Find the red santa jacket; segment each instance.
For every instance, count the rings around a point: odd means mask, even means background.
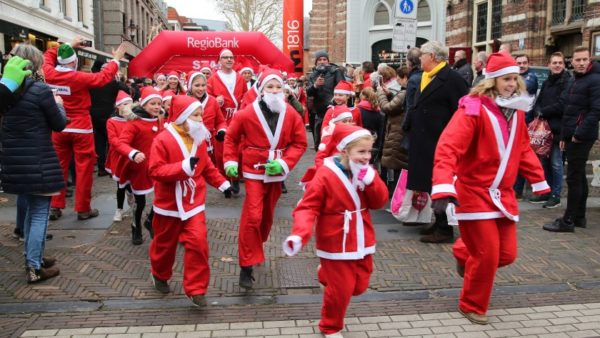
[[[243,97],[247,90],[246,81],[240,74],[233,72],[236,76],[236,83],[233,91],[231,93],[221,78],[220,71],[218,71],[208,79],[207,88],[207,92],[214,97],[221,95],[224,97],[224,103],[221,107],[221,110],[225,118],[228,126],[229,125],[233,116],[239,108]]]
[[[333,130],[332,126],[328,126],[322,130],[321,142],[318,147],[318,150],[316,154],[314,159],[315,165],[308,168],[303,176],[299,181],[305,190],[308,184],[314,177],[319,167],[323,165],[325,159],[329,157],[333,156],[337,153],[337,149],[333,147],[327,149],[328,144],[331,140],[331,135]]]
[[[265,182],[274,182],[283,181],[299,160],[307,147],[307,140],[304,125],[299,115],[291,106],[287,105],[287,110],[279,115],[275,133],[272,133],[257,101],[238,112],[228,128],[224,145],[224,168],[233,165],[238,166],[238,151],[241,141],[245,140],[241,146],[243,164],[239,170],[246,179],[261,180]],[[281,163],[284,171],[283,175],[270,176],[265,174],[265,169],[256,165],[267,163],[267,160],[275,160]]]
[[[436,148],[433,175],[432,200],[451,196],[457,199],[460,205],[455,207],[457,220],[493,219],[506,217],[514,221],[518,221],[518,206],[513,189],[518,172],[532,183],[533,192],[537,194],[548,193],[550,189],[544,178],[544,173],[538,158],[531,148],[523,111],[516,111],[508,123],[500,110],[490,99],[484,97],[478,113],[469,113],[463,108],[459,108],[441,135]]]
[[[171,124],[165,130],[157,136],[152,146],[149,167],[149,175],[154,182],[155,195],[152,209],[158,214],[186,220],[205,210],[206,182],[222,191],[230,187],[230,183],[222,176],[213,164],[208,155],[205,142],[194,144],[189,152],[182,138]],[[193,171],[191,170],[189,158],[194,156],[200,158]]]
[[[318,169],[316,174],[298,205],[293,212],[292,236],[300,236],[304,247],[309,241],[315,226],[317,256],[328,259],[339,260],[353,260],[360,259],[375,252],[375,232],[368,209],[378,209],[386,206],[388,193],[386,185],[376,173],[373,178],[372,183],[366,185],[363,191],[353,186],[350,180],[346,175],[335,163],[333,157],[326,159],[324,165]]]
[[[244,109],[246,106],[250,105],[255,101],[258,96],[257,90],[255,86],[252,86],[244,95],[241,102],[240,109]]]
[[[202,118],[204,124],[209,131],[211,135],[210,142],[207,146],[207,151],[212,152],[216,134],[221,130],[225,131],[227,127],[225,120],[216,100],[216,99],[208,94],[206,94],[204,100],[200,101],[203,108],[203,113]]]
[[[93,133],[93,128],[90,113],[91,101],[89,89],[102,87],[109,83],[115,76],[118,70],[118,62],[113,60],[98,73],[89,73],[72,70],[57,64],[57,48],[50,48],[44,54],[43,72],[47,83],[50,87],[57,90],[57,94],[63,98],[66,115],[72,120],[62,132],[81,133]]]
[[[362,127],[362,116],[360,110],[355,107],[348,107],[349,111],[352,113],[353,123],[357,126],[358,126]],[[331,105],[326,112],[323,119],[322,128],[322,132],[325,127],[329,126],[329,123],[331,120],[334,108]]]
[[[121,134],[127,122],[127,120],[119,116],[114,116],[107,120],[106,126],[109,149],[105,164],[105,170],[111,174],[114,180],[119,181],[120,173],[121,175],[122,162],[127,159],[122,156],[118,153],[116,149],[118,145],[118,141]]]

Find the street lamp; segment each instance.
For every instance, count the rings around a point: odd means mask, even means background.
[[[131,18],[129,23],[128,28],[130,39],[132,41],[133,41],[137,33],[138,26],[134,24],[133,20]]]

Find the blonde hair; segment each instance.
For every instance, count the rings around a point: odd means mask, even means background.
[[[375,141],[375,139],[373,135],[365,135],[357,138],[348,143],[344,149],[348,151],[357,145],[360,141],[365,140],[367,140],[374,143]]]
[[[496,88],[496,78],[492,78],[488,79],[486,78],[481,81],[474,87],[470,91],[469,95],[474,96],[488,96],[492,98],[496,98],[499,94]],[[516,92],[522,93],[527,91],[526,86],[521,76],[517,76],[517,85]]]
[[[396,72],[393,68],[389,66],[386,66],[381,69],[380,68],[379,72],[382,77],[383,82],[386,82],[393,78],[397,76]]]
[[[364,89],[363,89],[360,94],[361,96],[365,97],[367,101],[371,104],[371,107],[375,110],[379,109],[378,108],[378,98],[373,88],[369,87]]]

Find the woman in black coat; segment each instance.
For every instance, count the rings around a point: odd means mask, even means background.
[[[26,44],[16,46],[11,54],[32,61],[28,67],[34,75],[26,79],[14,94],[14,100],[3,116],[0,138],[3,150],[0,156],[1,169],[0,176],[4,192],[19,195],[19,199],[24,199],[26,208],[24,226],[27,281],[33,283],[59,275],[59,270],[54,265],[55,259],[43,256],[51,197],[65,187],[60,165],[51,140],[51,132],[64,130],[66,123],[66,117],[60,100],[55,98],[50,88],[43,81],[40,71],[43,61],[42,53],[33,46]]]

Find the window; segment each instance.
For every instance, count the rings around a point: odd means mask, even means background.
[[[477,5],[477,11],[476,28],[475,33],[476,31],[476,42],[483,42],[487,40],[487,21],[488,3],[484,2]]]
[[[502,4],[503,0],[475,0],[474,6],[474,11],[475,17],[473,23],[473,48],[478,49],[485,50],[491,47],[491,45],[495,39],[500,39],[502,36]]]
[[[420,0],[418,4],[417,13],[417,21],[420,22],[426,22],[431,21],[431,14],[429,6],[427,1],[425,0]]]
[[[562,25],[571,23],[575,21],[583,20],[586,7],[586,0],[552,0],[552,25]]]
[[[553,0],[552,13],[552,24],[554,25],[561,24],[565,23],[566,11],[566,4],[567,0]]]
[[[571,19],[572,21],[581,20],[583,19],[583,17],[585,6],[585,0],[572,0],[572,10]]]
[[[498,39],[501,37],[502,33],[502,0],[493,0],[492,3],[492,25],[491,38],[494,39]]]
[[[389,13],[386,6],[382,3],[379,3],[376,8],[374,19],[374,25],[388,25],[390,24],[389,19]]]
[[[84,21],[84,1],[82,0],[77,0],[77,11],[78,15],[77,19],[78,21],[83,23]]]
[[[67,0],[59,0],[60,11],[65,17],[68,16],[67,7]]]

